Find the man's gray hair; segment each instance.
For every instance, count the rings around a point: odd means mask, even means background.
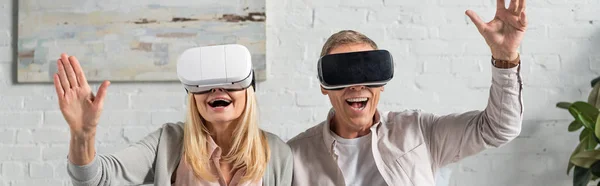
[[[366,44],[370,45],[374,49],[378,49],[378,47],[376,43],[365,35],[353,30],[342,30],[330,36],[324,45],[322,49],[320,57],[322,57],[326,55],[333,49],[341,45],[350,44]]]

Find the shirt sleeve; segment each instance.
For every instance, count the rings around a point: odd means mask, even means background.
[[[438,115],[430,113],[421,113],[419,119],[420,126],[427,145],[429,149],[434,166],[441,167],[482,151],[487,148],[498,147],[507,143],[518,136],[521,130],[523,112],[522,89],[522,81],[519,66],[507,69],[492,67],[492,82],[489,93],[488,103],[486,107],[483,111],[477,110],[461,113],[457,113],[445,115]]]
[[[110,154],[96,154],[92,162],[86,165],[78,166],[68,160],[67,169],[68,173],[74,186],[97,186],[120,185],[135,185],[151,183],[153,180],[153,163],[156,155],[156,151],[161,130],[159,129],[143,138],[143,139],[118,152]]]

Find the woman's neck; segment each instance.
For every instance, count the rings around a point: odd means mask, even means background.
[[[232,122],[228,122],[226,123],[208,123],[207,128],[210,133],[210,136],[216,144],[218,146],[222,149],[223,156],[227,156],[231,150],[232,140],[233,133],[235,129],[235,125],[232,125]],[[225,183],[229,184],[236,170],[233,170],[233,166],[232,162],[228,162],[223,158],[221,158],[219,163],[220,171],[223,176]]]
[[[215,124],[211,123],[208,123],[207,128],[210,132],[210,136],[217,145],[221,148],[223,153],[226,154],[228,153],[231,147],[232,138],[234,130],[235,130],[235,126],[231,125],[232,121],[227,123],[219,123]]]

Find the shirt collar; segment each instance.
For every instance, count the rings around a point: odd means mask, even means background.
[[[222,154],[222,150],[221,149],[215,142],[211,136],[207,136],[208,153],[210,154],[210,159],[220,159]]]

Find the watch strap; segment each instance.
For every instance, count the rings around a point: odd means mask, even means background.
[[[492,55],[491,59],[492,65],[493,65],[498,68],[513,68],[519,65],[520,63],[520,54],[519,54],[516,59],[510,61],[504,60],[502,60],[494,59]]]

